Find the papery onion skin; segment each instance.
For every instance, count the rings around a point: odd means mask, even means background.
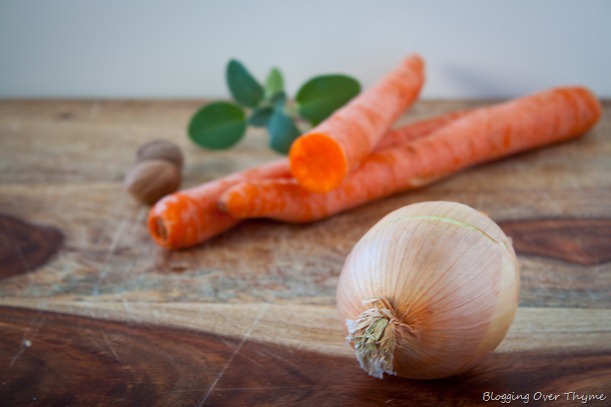
[[[381,378],[384,373],[415,379],[434,379],[448,377],[465,372],[498,346],[508,331],[517,310],[519,294],[520,266],[510,240],[494,221],[469,206],[460,203],[439,201],[414,204],[397,210],[384,217],[365,234],[355,246],[345,261],[337,286],[337,307],[342,320],[348,322],[349,339],[355,348],[360,365],[370,374]],[[370,317],[382,313],[389,315],[387,323],[365,329]],[[377,360],[386,351],[386,364]],[[367,341],[363,342],[364,335],[369,335]]]

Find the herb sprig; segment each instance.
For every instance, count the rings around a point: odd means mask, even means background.
[[[269,135],[269,147],[278,153],[287,154],[293,141],[306,129],[317,125],[359,93],[361,89],[359,82],[353,78],[342,74],[330,74],[316,76],[305,82],[298,90],[293,101],[288,98],[285,89],[284,77],[278,68],[272,67],[262,85],[240,62],[232,58],[226,66],[226,82],[234,101],[215,101],[201,107],[191,118],[188,127],[188,134],[192,141],[204,148],[212,150],[221,150],[231,148],[242,140],[249,126],[266,128]]]

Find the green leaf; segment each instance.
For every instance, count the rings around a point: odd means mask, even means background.
[[[253,112],[248,121],[250,125],[257,127],[266,127],[273,113],[273,108],[269,106],[264,106],[266,107],[257,108],[253,110]]]
[[[276,106],[268,124],[268,130],[270,137],[269,146],[274,150],[282,154],[288,154],[291,144],[301,133],[291,117],[286,114],[281,106]]]
[[[227,102],[214,102],[203,107],[195,113],[190,122],[188,128],[188,134],[192,141],[202,147],[213,150],[221,150],[231,147],[241,140],[246,130],[247,125],[244,112],[242,108],[235,104]]]
[[[228,87],[234,99],[239,103],[245,106],[253,108],[257,107],[263,98],[264,94],[264,89],[258,82],[240,62],[236,60],[232,60],[227,64],[226,76]]]
[[[330,75],[317,76],[306,82],[299,90],[295,99],[297,103],[297,109],[299,114],[310,121],[313,125],[317,125],[328,117],[336,110],[344,105],[359,93],[361,88],[359,82],[348,76],[336,74]]]
[[[254,109],[252,114],[248,120],[250,125],[257,127],[266,127],[273,114],[275,108],[284,109],[287,100],[286,95],[283,91],[275,93],[272,97],[265,101],[263,105]]]
[[[273,68],[269,73],[266,80],[265,85],[265,92],[266,98],[271,98],[276,94],[284,91],[284,82],[283,77],[281,73],[278,68]]]
[[[284,109],[287,99],[286,93],[282,91],[277,93],[276,93],[270,98],[270,102],[273,107],[279,109]]]

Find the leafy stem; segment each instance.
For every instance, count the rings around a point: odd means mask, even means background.
[[[258,81],[241,62],[233,59],[228,62],[226,69],[226,82],[234,102],[218,101],[203,106],[194,113],[188,125],[188,134],[192,141],[203,148],[215,150],[226,149],[234,146],[243,138],[248,126],[265,127],[269,135],[269,147],[280,154],[287,154],[293,141],[305,130],[320,123],[358,94],[361,88],[359,82],[349,76],[336,74],[317,76],[305,82],[298,90],[293,101],[288,98],[285,89],[284,75],[276,66],[270,70],[263,84]]]

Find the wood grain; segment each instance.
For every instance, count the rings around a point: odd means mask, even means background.
[[[466,406],[481,403],[485,393],[502,394],[517,392],[535,397],[536,392],[561,396],[556,405],[576,405],[564,393],[604,395],[611,380],[611,351],[517,352],[491,354],[480,366],[465,375],[438,381],[414,381],[392,377],[379,380],[366,375],[352,359],[250,340],[247,333],[241,340],[212,334],[145,324],[133,324],[12,308],[1,308],[0,319],[5,335],[0,350],[0,365],[9,367],[0,374],[4,401],[11,405],[47,405],[44,400],[53,400],[56,405],[78,405],[191,406],[196,405],[219,406],[233,405],[248,406],[340,406],[351,405],[374,406],[381,405]]]
[[[154,245],[144,225],[148,208],[134,201],[120,185],[140,143],[165,137],[180,146],[185,154],[184,188],[276,158],[263,131],[252,130],[235,149],[213,153],[196,148],[185,135],[185,125],[202,101],[2,100],[0,104],[0,245],[0,400],[7,405],[359,405],[482,405],[482,392],[544,392],[611,393],[611,263],[609,242],[611,213],[611,102],[605,101],[602,123],[581,139],[533,151],[470,169],[423,189],[390,197],[310,225],[290,225],[264,220],[247,221],[220,236],[190,250],[171,253]],[[460,201],[488,214],[513,238],[522,266],[520,310],[505,341],[482,365],[465,376],[438,382],[414,382],[391,378],[380,381],[361,373],[345,340],[335,308],[335,285],[345,257],[364,232],[385,214],[404,205],[429,200]],[[449,111],[480,106],[490,101],[421,101],[402,118],[403,123]],[[552,403],[530,400],[532,405],[581,405],[578,401],[558,400]],[[31,257],[26,267],[14,261]]]
[[[500,227],[512,238],[515,248],[518,253],[543,256],[585,265],[596,265],[611,261],[611,219],[537,219],[533,220],[520,220],[501,222]]]
[[[220,332],[226,336],[240,338],[249,333],[249,338],[259,342],[280,344],[293,348],[303,349],[332,355],[353,357],[353,351],[345,342],[344,323],[340,318],[335,306],[299,303],[234,303],[230,304],[191,302],[150,302],[126,300],[118,301],[111,296],[82,297],[79,301],[69,301],[65,298],[37,300],[27,299],[5,299],[0,302],[14,308],[25,308],[73,315],[102,320],[111,320],[131,324],[143,323],[204,332]],[[611,350],[611,309],[599,309],[520,307],[507,335],[497,350],[501,352],[521,352],[570,350],[577,352],[594,349]]]
[[[20,219],[10,216],[0,214],[0,279],[19,274],[33,271],[43,265],[59,252],[64,239],[63,233],[58,229],[53,227],[30,224]]]

